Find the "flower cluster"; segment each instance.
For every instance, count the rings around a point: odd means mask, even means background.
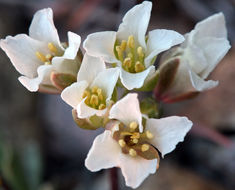
[[[111,31],[99,32],[88,35],[83,44],[86,54],[80,50],[81,37],[74,33],[68,31],[68,43],[61,43],[56,29],[53,22],[53,14],[51,8],[40,10],[34,15],[29,31],[29,35],[21,34],[13,37],[8,36],[0,41],[0,45],[10,59],[15,68],[21,75],[18,80],[31,92],[39,91],[46,93],[59,93],[64,101],[71,106],[74,120],[81,128],[94,130],[100,127],[104,127],[104,132],[96,137],[85,161],[85,165],[89,170],[94,171],[115,167],[120,167],[128,187],[137,188],[149,174],[154,174],[159,166],[160,158],[174,150],[177,144],[183,141],[185,136],[192,126],[192,122],[185,117],[175,116],[160,118],[157,101],[172,102],[192,97],[202,91],[216,86],[218,82],[205,80],[210,73],[226,54],[230,47],[227,37],[224,17],[222,13],[216,14],[197,24],[194,30],[184,36],[172,30],[158,29],[147,32],[152,7],[152,3],[147,1],[135,6],[126,13],[117,31]],[[156,99],[145,97],[139,102],[138,91],[145,92],[152,91]],[[153,66],[157,56],[164,51],[158,67]],[[135,93],[130,91],[135,89]]]

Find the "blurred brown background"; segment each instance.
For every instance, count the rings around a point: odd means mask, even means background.
[[[110,189],[108,171],[93,173],[89,172],[84,166],[84,160],[94,137],[102,131],[86,131],[79,128],[72,121],[71,108],[62,101],[59,96],[48,95],[28,92],[17,80],[19,75],[13,67],[4,52],[0,50],[0,138],[0,190],[104,190]],[[138,190],[231,190],[235,189],[235,84],[235,51],[233,47],[228,54],[212,74],[211,78],[220,81],[220,85],[215,89],[202,93],[195,99],[176,104],[164,105],[164,115],[187,115],[195,124],[192,130],[183,143],[179,144],[174,152],[168,155],[162,160],[157,174],[150,176],[141,186]],[[33,15],[38,9],[50,7],[54,10],[54,21],[62,41],[67,41],[67,31],[77,32],[84,40],[89,33],[106,30],[116,30],[125,12],[137,3],[143,1],[127,0],[28,0],[0,0],[0,38],[4,38],[8,35],[15,35],[19,33],[27,33]],[[231,44],[235,44],[235,0],[153,0],[153,9],[149,29],[162,28],[175,30],[183,34],[193,29],[195,23],[215,13],[222,11],[225,15]],[[120,189],[126,190],[123,179],[120,173]]]

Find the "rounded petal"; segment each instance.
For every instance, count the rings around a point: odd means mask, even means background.
[[[167,50],[173,46],[177,45],[183,42],[184,41],[184,37],[180,34],[172,30],[159,29],[155,29],[157,30],[150,31],[148,36],[147,47],[147,55],[145,59],[145,66],[147,67],[152,64],[152,62],[151,64],[153,58],[160,53]]]
[[[119,72],[120,72],[119,68],[109,68],[111,69],[107,69],[99,73],[97,77],[94,80],[91,85],[91,89],[93,86],[97,86],[105,91],[106,96],[106,100],[110,100],[113,93],[114,87],[115,87],[119,76]]]
[[[80,81],[82,82],[78,82],[74,83],[70,86],[64,89],[61,94],[61,98],[68,104],[72,107],[76,109],[78,104],[82,101],[82,97],[85,89],[88,87],[88,83],[85,81]]]
[[[139,131],[142,132],[143,132],[142,119],[142,115],[140,111],[139,102],[136,93],[129,93],[123,98],[114,104],[111,109],[109,114],[109,118],[112,119],[116,119],[122,122],[126,125],[128,125],[132,122],[134,121],[138,123],[139,125]]]
[[[117,142],[113,139],[111,135],[111,131],[107,130],[105,130],[104,133],[101,134],[96,137],[90,150],[85,161],[85,165],[89,170],[94,172],[103,169],[111,168],[117,166],[118,164],[119,156],[121,152],[121,149]]]
[[[29,29],[29,36],[37,40],[42,41],[49,43],[53,43],[57,47],[61,49],[59,50],[63,50],[63,47],[61,46],[57,30],[55,27],[53,20],[53,13],[51,8],[47,8],[38,11],[35,13]]]
[[[136,73],[130,73],[121,68],[120,77],[122,84],[129,90],[131,90],[135,88],[141,88],[143,86],[144,82],[147,77],[155,72],[155,67],[153,66],[151,66],[142,72]]]
[[[162,158],[166,154],[174,150],[176,146],[178,143],[183,141],[185,136],[192,126],[192,122],[185,117],[171,116],[173,117],[168,117],[160,119],[147,119],[146,125],[146,129],[150,131],[154,136],[154,137],[151,142],[162,154]]]
[[[135,39],[137,39],[139,43],[138,45],[140,45],[145,49],[146,49],[145,36],[147,29],[149,23],[152,6],[152,3],[148,1],[144,1],[143,3],[135,6],[127,12],[123,18],[123,20],[119,27],[117,34],[117,39],[122,40],[127,40],[130,35],[133,35]]]
[[[91,56],[86,53],[83,58],[82,64],[78,73],[77,80],[78,81],[80,81],[84,80],[88,82],[88,84],[91,84],[97,75],[104,70],[105,70],[105,63],[99,58]]]
[[[157,163],[158,165],[157,159],[151,160],[147,160],[141,157],[136,157],[134,158],[128,155],[122,154],[121,153],[120,158],[119,165],[121,169],[123,175],[125,179],[126,185],[132,187],[132,188],[136,188],[150,175],[148,174],[153,174],[156,172],[157,168]]]
[[[81,37],[78,35],[74,33],[70,32],[68,32],[68,38],[69,44],[65,51],[63,56],[59,57],[54,57],[52,60],[52,64],[55,70],[62,73],[68,73],[76,76],[78,72],[79,66],[80,63],[76,57],[80,46],[81,41]]]
[[[43,66],[39,66],[37,70],[38,76],[35,78],[29,78],[26,76],[22,76],[17,79],[22,83],[23,87],[24,85],[29,91],[33,92],[38,91],[39,87],[42,84],[51,86],[52,84],[50,80],[50,74],[52,70],[52,66],[50,65],[41,65]]]
[[[3,50],[4,50],[14,66],[19,73],[26,76],[30,78],[33,78],[37,76],[37,69],[42,63],[36,56],[35,54],[38,50],[42,53],[46,53],[45,51],[46,47],[47,47],[45,43],[35,40],[24,34],[20,34],[14,37],[10,36],[5,37],[7,38],[5,39],[0,41],[0,45]]]
[[[102,116],[106,113],[107,109],[108,108],[106,108],[102,110],[98,110],[88,106],[85,103],[85,99],[83,99],[78,105],[76,109],[77,109],[77,117],[80,118],[87,118],[93,116],[93,115]]]
[[[84,48],[88,54],[97,57],[101,57],[105,62],[112,63],[119,62],[115,56],[114,51],[114,46],[116,39],[116,32],[110,31],[107,31],[103,32],[99,32],[88,35],[86,39],[83,44]]]

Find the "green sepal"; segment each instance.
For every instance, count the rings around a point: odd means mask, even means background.
[[[159,78],[159,70],[156,70],[154,74],[150,77],[146,79],[142,87],[138,89],[135,90],[142,91],[153,91],[153,90],[158,82]]]
[[[70,74],[62,73],[52,72],[50,76],[51,81],[52,83],[57,89],[62,90],[69,86],[73,83],[76,82],[76,77],[74,75]]]
[[[112,100],[115,102],[116,102],[118,98],[118,94],[117,87],[115,87],[113,91],[113,93],[111,99]]]
[[[147,115],[151,118],[158,118],[159,116],[159,110],[157,102],[151,98],[147,98],[143,99],[140,103],[140,109],[142,114],[146,114]]]
[[[74,121],[77,125],[79,127],[83,129],[91,130],[95,130],[102,126],[103,125],[99,123],[101,122],[102,123],[98,118],[98,116],[94,117],[95,116],[89,117],[93,119],[89,120],[91,119],[82,119],[77,117],[77,113],[76,109],[73,109],[72,112],[73,119]]]

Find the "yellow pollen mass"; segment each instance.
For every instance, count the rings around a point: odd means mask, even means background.
[[[154,137],[152,133],[150,131],[146,131],[146,135],[148,139],[152,139]]]
[[[56,54],[58,51],[54,44],[52,43],[48,43],[48,47],[50,51]]]
[[[144,56],[143,49],[140,45],[137,49],[138,56],[141,58],[145,57]]]
[[[144,152],[149,150],[150,146],[147,144],[143,144],[141,147],[141,151]]]
[[[122,40],[120,47],[122,51],[125,51],[127,44],[128,43],[124,40]]]
[[[36,56],[40,61],[45,62],[47,61],[46,57],[41,53],[37,51],[36,54]]]
[[[93,105],[97,106],[98,104],[98,96],[93,94],[92,96],[91,94],[90,104]]]
[[[135,130],[138,126],[137,122],[131,122],[129,125],[130,129]]]
[[[145,68],[143,64],[139,61],[137,61],[135,65],[135,71],[136,73],[141,72],[144,70],[145,70]]]
[[[127,45],[129,48],[134,49],[135,47],[134,36],[132,35],[131,34],[128,38]]]
[[[124,140],[122,139],[121,138],[118,142],[119,144],[122,148],[126,146],[126,144]]]
[[[129,155],[133,157],[134,157],[138,154],[137,153],[134,149],[131,148],[129,151]]]
[[[132,139],[132,142],[136,144],[137,144],[139,140],[137,138],[133,138],[135,139]]]
[[[120,46],[116,46],[116,50],[118,55],[118,59],[121,61],[123,61],[123,52]]]
[[[107,107],[103,104],[100,104],[98,109],[101,110],[105,109]]]
[[[92,87],[92,91],[91,89],[92,93],[96,93],[98,89],[98,88],[99,87],[96,86]]]
[[[129,58],[125,58],[123,65],[125,67],[130,68],[132,63],[131,60],[131,58],[127,57]]]

